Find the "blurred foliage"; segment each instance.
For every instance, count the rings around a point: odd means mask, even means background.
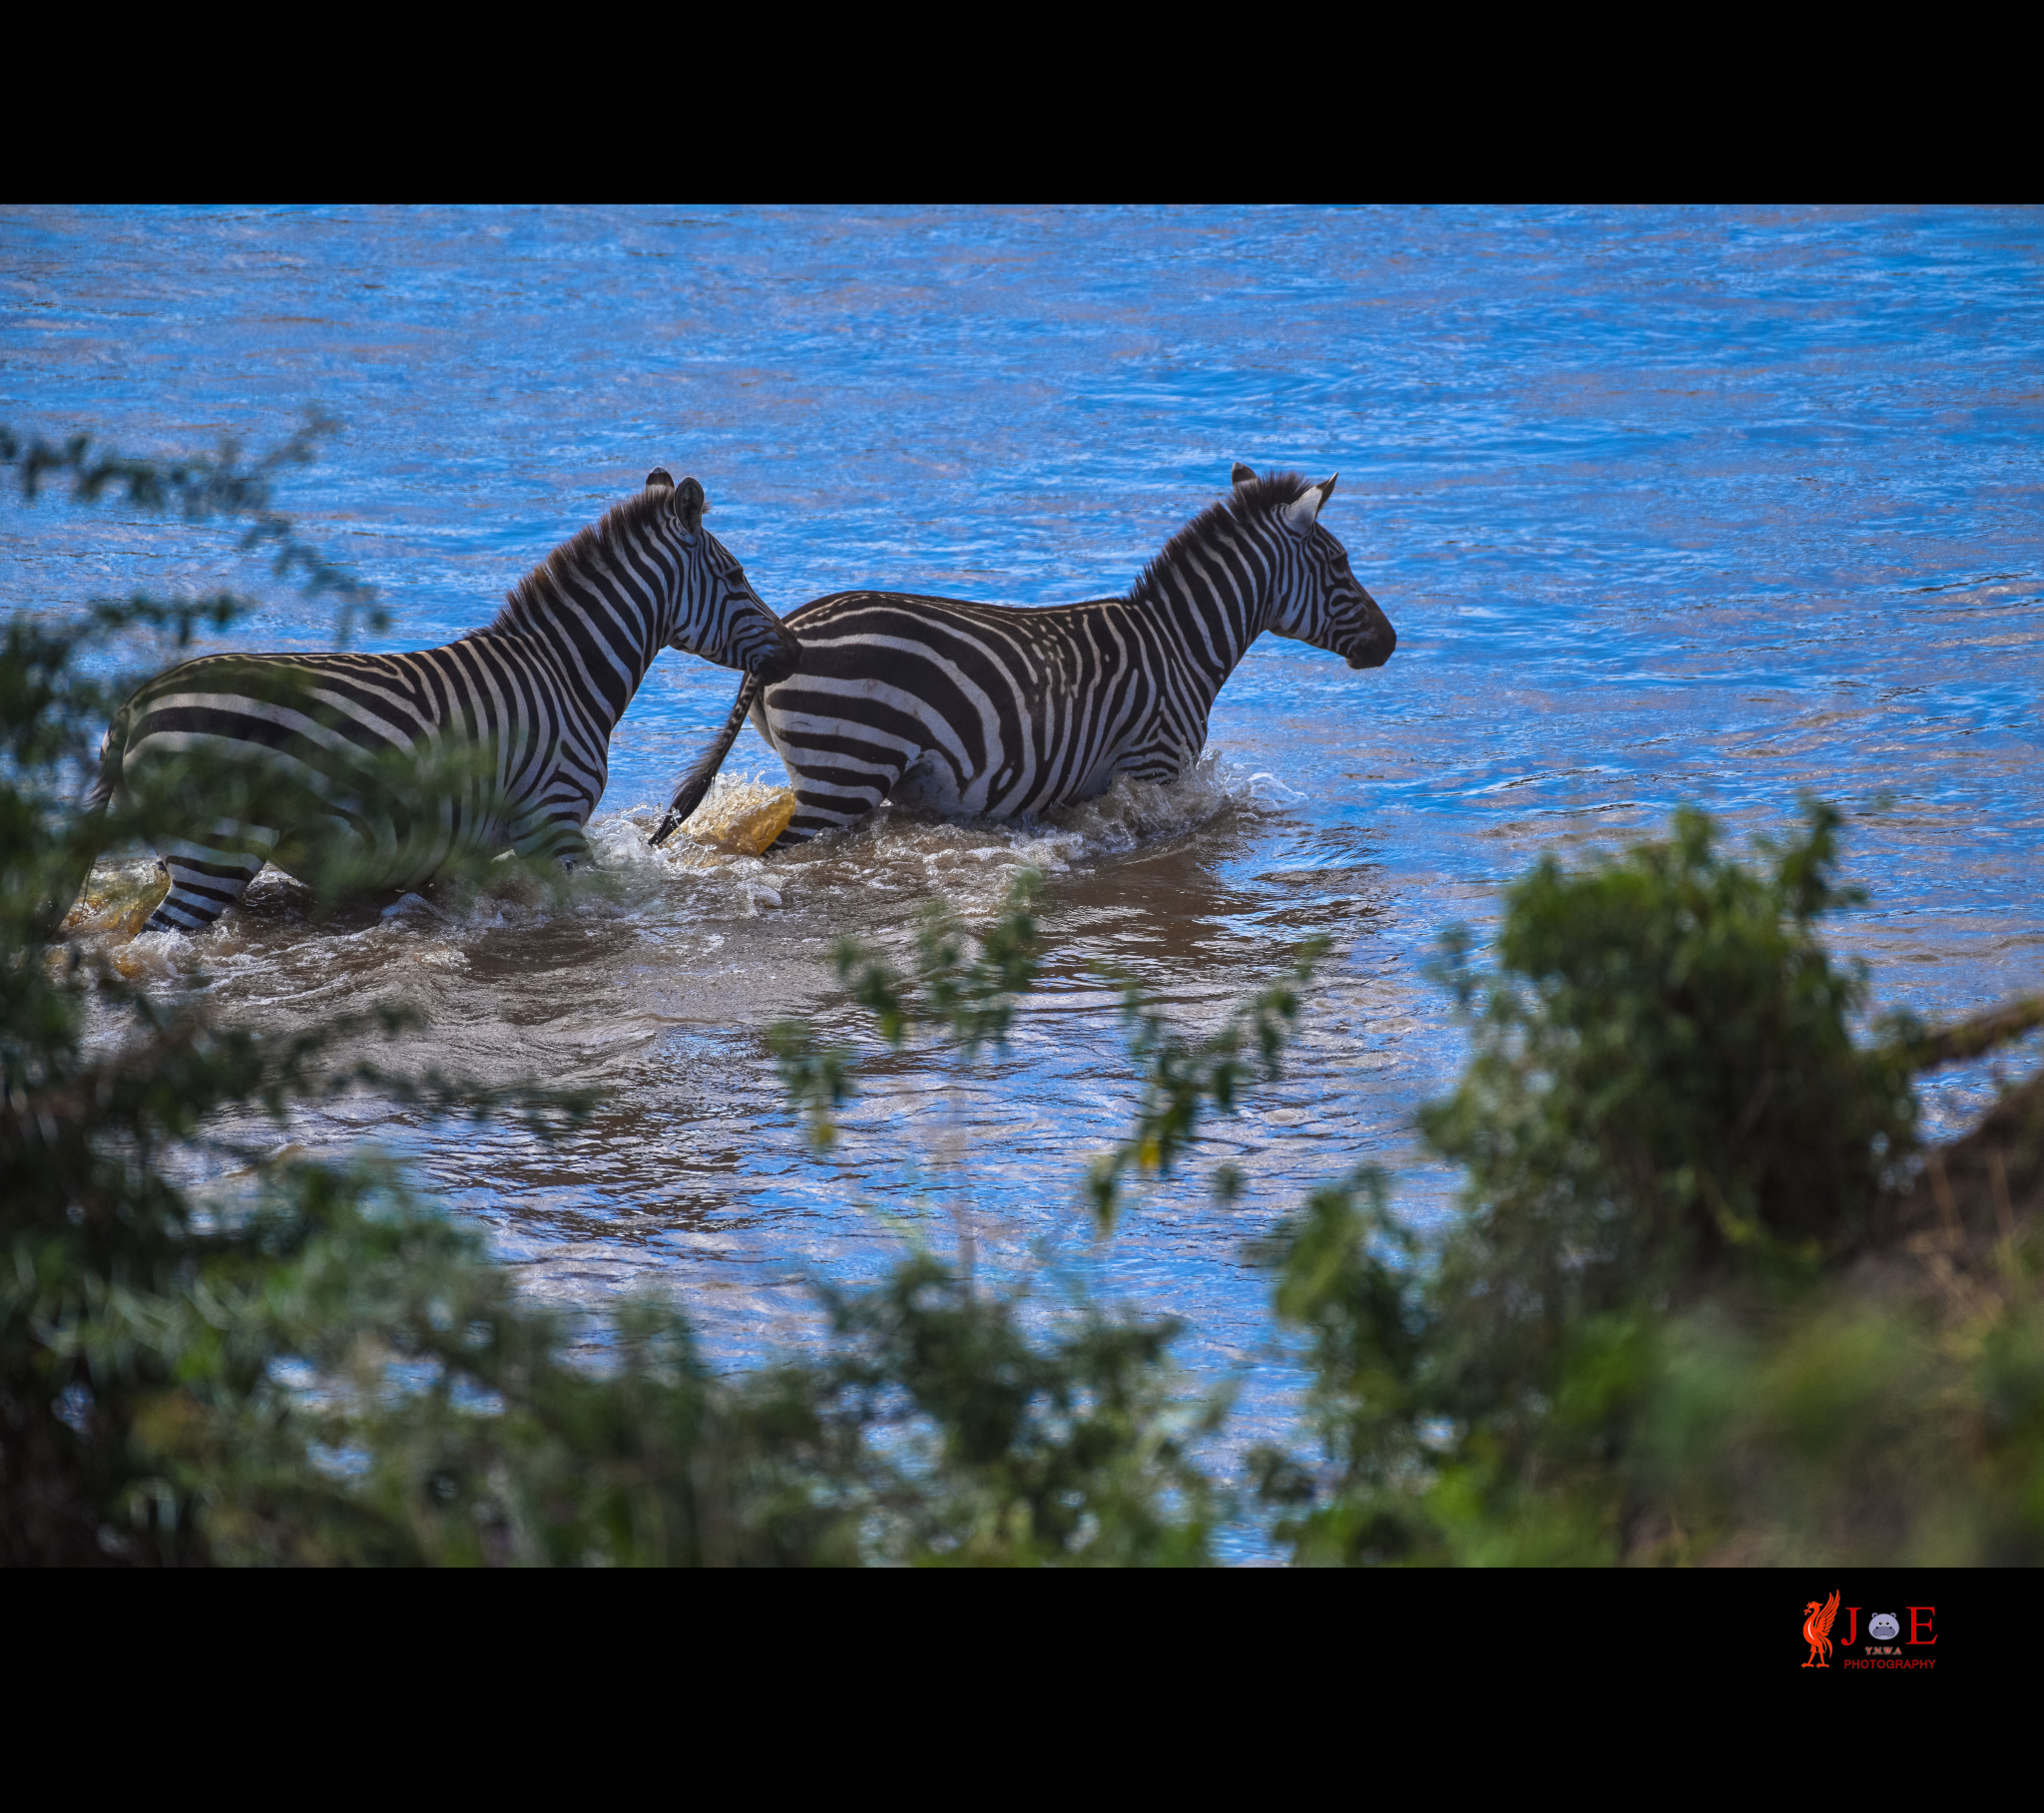
[[[1242,1092],[1254,1082],[1278,1080],[1281,1055],[1301,1012],[1302,992],[1330,945],[1323,936],[1305,940],[1285,974],[1232,1013],[1217,1032],[1196,1040],[1173,1027],[1134,978],[1107,973],[1122,989],[1122,1016],[1144,1092],[1131,1133],[1112,1150],[1093,1159],[1085,1189],[1101,1234],[1112,1232],[1128,1175],[1169,1176],[1197,1138],[1204,1112],[1233,1113]],[[1240,1174],[1226,1165],[1216,1173],[1214,1194],[1232,1201],[1242,1188]]]
[[[1179,1323],[1111,1313],[1083,1300],[1067,1306],[1044,1333],[1025,1329],[1021,1296],[989,1299],[975,1293],[956,1267],[918,1251],[876,1289],[863,1295],[825,1294],[839,1351],[819,1375],[828,1381],[831,1402],[870,1438],[864,1471],[869,1559],[950,1565],[1197,1565],[1209,1562],[1217,1499],[1189,1450],[1220,1424],[1225,1400],[1189,1401],[1167,1351]]]
[[[1193,1565],[1207,1562],[1220,1502],[1190,1449],[1223,1421],[1227,1393],[1200,1399],[1190,1393],[1168,1353],[1181,1325],[1099,1305],[1069,1276],[1065,1304],[1034,1306],[1025,1289],[991,1297],[974,1289],[971,1218],[960,1210],[956,1256],[946,1262],[909,1230],[911,1252],[884,1283],[863,1295],[824,1290],[835,1345],[831,1360],[814,1374],[832,1402],[866,1432],[867,1558],[955,1565]],[[958,1064],[1006,1046],[1019,999],[1038,983],[1040,876],[1024,869],[977,940],[940,904],[922,913],[910,969],[898,973],[880,951],[846,938],[835,949],[837,974],[885,1047],[898,1051],[914,1037],[942,1043]],[[811,1145],[825,1151],[835,1140],[833,1114],[854,1096],[854,1061],[849,1047],[823,1044],[806,1022],[781,1021],[768,1034],[791,1103],[805,1114]],[[1189,1051],[1132,984],[1126,993],[1135,1053],[1156,1096],[1159,1054]],[[1182,1116],[1196,1116],[1199,1094],[1230,1109],[1237,1072],[1211,1061],[1178,1087]],[[1150,1168],[1168,1170],[1190,1139],[1151,1155]],[[1269,1012],[1261,1001],[1229,1024]],[[1265,1055],[1275,1073],[1277,1035]]]
[[[1764,850],[1773,867],[1759,873],[1719,853],[1710,820],[1692,809],[1676,813],[1674,835],[1565,872],[1551,855],[1507,892],[1494,977],[1478,976],[1462,938],[1451,939],[1443,973],[1470,1022],[1476,1052],[1456,1094],[1428,1110],[1421,1125],[1433,1148],[1467,1168],[1474,1239],[1489,1264],[1513,1268],[1526,1295],[1523,1318],[1599,1310],[1610,1278],[1623,1294],[1644,1276],[1674,1280],[1752,1254],[1792,1265],[1847,1249],[1864,1236],[1883,1167],[1911,1148],[1915,1124],[1909,1069],[1889,1042],[1861,1049],[1848,1024],[1866,997],[1863,972],[1834,965],[1815,937],[1815,921],[1859,898],[1834,886],[1838,816],[1829,806],[1809,805],[1803,837]],[[1516,1306],[1482,1338],[1509,1340],[1522,1315]]]
[[[865,1291],[823,1291],[828,1333],[815,1356],[717,1378],[672,1305],[633,1300],[596,1325],[535,1310],[483,1246],[371,1159],[319,1164],[264,1155],[294,1106],[368,1087],[437,1115],[521,1115],[546,1133],[587,1104],[538,1091],[491,1092],[342,1053],[417,1024],[405,1009],[260,1036],[210,1016],[201,991],[143,990],[57,922],[100,849],[180,814],[232,815],[246,777],[196,759],[89,823],[72,806],[98,734],[141,676],[104,672],[140,646],[159,666],[243,619],[246,602],[224,594],[9,618],[0,690],[0,1559],[19,1564],[1199,1565],[1236,1507],[1197,1459],[1223,1426],[1227,1394],[1199,1396],[1172,1362],[1177,1323],[1098,1301],[1068,1275],[1058,1300],[975,1285],[966,1227],[949,1262],[914,1238],[893,1272]],[[1507,893],[1491,972],[1455,936],[1440,971],[1468,1025],[1472,1055],[1457,1090],[1422,1116],[1425,1138],[1467,1178],[1451,1225],[1425,1242],[1391,1212],[1387,1177],[1367,1166],[1318,1190],[1254,1247],[1310,1376],[1297,1442],[1256,1451],[1251,1469],[1279,1546],[1301,1563],[2028,1562],[2044,1559],[2044,1312],[2032,1226],[2009,1196],[2044,1175],[2033,1151],[1982,1150],[1952,1172],[1992,1204],[1992,1235],[1969,1233],[1936,1152],[1926,1223],[1911,1079],[1922,1066],[1987,1050],[2044,1020],[2039,1002],[1936,1034],[1900,1020],[1855,1039],[1866,979],[1822,950],[1817,927],[1839,905],[1836,814],[1811,804],[1800,834],[1738,863],[1699,813],[1678,814],[1671,836],[1569,869],[1549,859]],[[1109,1237],[1133,1179],[1176,1176],[1207,1123],[1278,1072],[1321,950],[1315,946],[1209,1035],[1183,1032],[1127,977],[1118,982],[1137,1090],[1129,1133],[1074,1181],[1098,1238]],[[932,908],[905,970],[847,940],[837,972],[883,1047],[932,1041],[965,1066],[1002,1047],[1039,975],[1041,883],[1026,873],[978,935]],[[68,475],[71,500],[241,522],[279,573],[358,612],[370,591],[304,542],[269,490],[330,425],[316,421],[271,455],[155,462],[0,433],[26,497]],[[820,1149],[856,1084],[853,1052],[787,1021],[768,1040],[791,1102]],[[310,844],[290,857],[321,911],[347,895],[349,860]],[[369,776],[395,798],[469,774]],[[2044,1132],[2044,1094],[2006,1124],[2033,1146]]]
[[[370,631],[387,629],[388,620],[372,587],[345,567],[331,561],[299,534],[294,520],[273,504],[273,482],[284,469],[312,464],[320,443],[339,429],[338,421],[314,410],[293,434],[254,461],[246,461],[238,441],[225,438],[215,454],[152,459],[95,451],[91,435],[74,434],[59,444],[0,425],[0,467],[14,467],[24,500],[34,503],[48,474],[69,474],[74,503],[92,505],[117,492],[134,508],[152,512],[174,512],[193,523],[221,519],[243,523],[242,551],[267,554],[273,577],[294,582],[307,598],[331,598],[337,606],[336,637],[344,645],[359,615]],[[201,610],[216,610],[230,601],[205,601]],[[187,607],[167,607],[173,619]],[[137,599],[144,612],[160,609]]]
[[[1838,817],[1812,803],[1800,837],[1763,848],[1759,870],[1726,859],[1701,813],[1678,813],[1671,836],[1568,871],[1549,858],[1507,893],[1494,975],[1473,971],[1466,937],[1449,940],[1444,971],[1468,1019],[1473,1051],[1459,1089],[1421,1115],[1424,1135],[1468,1177],[1460,1212],[1434,1252],[1422,1255],[1386,1210],[1383,1176],[1367,1171],[1316,1195],[1268,1242],[1279,1315],[1306,1334],[1322,1466],[1273,1448],[1255,1457],[1263,1492],[1295,1559],[1312,1563],[1994,1562],[2044,1559],[2044,1328],[2034,1245],[2006,1236],[1989,1279],[1961,1291],[1896,1249],[1892,1209],[1915,1139],[1912,1068],[2019,1032],[2036,1017],[2012,1011],[1941,1041],[1900,1020],[1861,1046],[1849,1029],[1866,981],[1825,957],[1814,924],[1849,898],[1832,884]]]
[[[0,918],[0,1556],[16,1562],[195,1561],[225,1555],[209,1508],[279,1496],[301,1507],[308,1556],[363,1516],[354,1495],[312,1465],[306,1424],[280,1414],[271,1295],[309,1255],[366,1254],[391,1237],[366,1209],[356,1172],[299,1166],[270,1178],[260,1213],[194,1197],[171,1178],[200,1164],[267,1174],[259,1149],[232,1131],[254,1114],[283,1124],[293,1104],[367,1085],[432,1113],[524,1112],[547,1122],[581,1107],[572,1098],[510,1097],[337,1055],[365,1032],[400,1038],[416,1021],[400,1008],[263,1037],[213,1019],[200,986],[166,997],[132,984],[100,951],[58,939],[57,922],[103,844],[145,828],[140,804],[83,819],[71,805],[100,729],[142,674],[104,673],[141,641],[156,667],[184,655],[199,629],[228,630],[251,606],[226,593],[200,600],[102,602],[69,619],[12,613],[0,668],[0,829],[7,841]],[[88,505],[120,484],[132,506],[247,520],[308,590],[361,605],[369,590],[309,550],[269,499],[268,474],[309,457],[309,431],[249,467],[230,449],[215,461],[152,462],[0,436],[30,498],[50,469],[75,473],[74,500]],[[233,777],[197,761],[186,770],[186,796],[154,802],[175,815],[218,811]],[[370,1322],[328,1330],[342,1345],[384,1327],[383,1304],[356,1304]]]
[[[917,925],[914,969],[907,975],[896,974],[881,953],[849,938],[839,940],[832,957],[853,1003],[871,1014],[879,1039],[898,1052],[915,1032],[949,1040],[960,1058],[969,1062],[984,1047],[1005,1045],[1017,998],[1035,985],[1039,947],[1037,917],[1041,896],[1041,876],[1023,868],[1011,884],[1002,909],[970,961],[966,957],[966,932],[953,914],[939,902],[926,906]],[[807,1115],[809,1142],[822,1151],[835,1141],[833,1114],[855,1094],[850,1048],[821,1044],[807,1023],[788,1019],[769,1027],[768,1043],[791,1101]]]

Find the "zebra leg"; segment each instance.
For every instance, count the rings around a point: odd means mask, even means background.
[[[884,764],[862,759],[850,764],[842,757],[818,756],[814,751],[801,751],[788,761],[795,803],[789,824],[771,848],[806,841],[824,830],[847,828],[857,823],[889,795],[910,763],[906,761]]]
[[[854,724],[803,712],[774,712],[764,689],[751,710],[753,722],[786,766],[796,802],[789,823],[769,850],[805,842],[822,831],[852,826],[878,805],[922,755],[921,748],[888,736],[884,740]]]
[[[581,818],[565,813],[556,805],[531,812],[515,821],[511,828],[512,848],[526,861],[538,861],[550,856],[556,859],[565,872],[591,864],[592,855],[583,831]]]
[[[221,843],[205,845],[174,839],[159,847],[159,854],[170,875],[171,887],[143,927],[144,931],[202,932],[239,900],[264,864],[266,845],[274,843],[274,834],[239,826],[221,826]]]

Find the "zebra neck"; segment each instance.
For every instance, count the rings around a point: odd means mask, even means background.
[[[1209,705],[1268,622],[1271,614],[1269,571],[1243,547],[1209,541],[1190,546],[1175,544],[1146,571],[1131,595],[1131,602],[1168,626],[1190,673],[1206,686]]]
[[[559,668],[582,701],[585,716],[609,734],[622,716],[658,652],[658,646],[649,646],[650,626],[638,613],[619,609],[609,590],[593,583],[579,586],[572,574],[564,583],[551,573],[543,589],[509,603],[490,627],[491,633],[519,635],[539,645]]]

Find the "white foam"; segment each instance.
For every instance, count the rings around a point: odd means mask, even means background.
[[[832,896],[840,898],[847,929],[867,915],[855,902],[942,900],[969,919],[997,912],[1019,872],[1029,868],[1053,879],[1085,865],[1189,834],[1229,810],[1265,816],[1298,796],[1273,774],[1250,771],[1209,751],[1182,781],[1168,786],[1122,779],[1094,800],[1031,820],[962,819],[884,805],[856,825],[759,858],[677,837],[658,851],[647,842],[664,809],[648,803],[598,815],[586,829],[594,861],[556,883],[509,864],[480,881],[434,883],[378,911],[319,919],[305,890],[272,869],[259,876],[244,903],[202,934],[129,933],[137,901],[162,884],[149,857],[111,859],[97,870],[72,935],[108,954],[130,978],[173,986],[205,976],[255,1005],[404,985],[425,975],[460,976],[468,964],[460,946],[489,931],[534,934],[556,922],[630,922],[655,932],[676,955],[708,936],[705,955],[723,941],[717,928],[806,907],[833,914]],[[777,773],[719,774],[705,803],[716,817],[741,813],[768,802],[784,783]]]
[[[663,814],[660,806],[639,805],[593,820],[588,833],[599,862],[623,879],[625,894],[644,907],[643,883],[658,878],[670,907],[726,901],[739,913],[756,912],[769,890],[776,905],[787,888],[804,897],[836,887],[940,897],[967,912],[993,909],[1025,867],[1052,877],[1086,863],[1185,835],[1232,809],[1264,815],[1298,795],[1269,773],[1250,773],[1209,750],[1186,777],[1170,786],[1121,778],[1100,797],[1029,821],[953,818],[884,803],[856,825],[757,858],[677,838],[657,852],[646,841]],[[767,804],[779,788],[778,776],[719,774],[701,809],[715,817],[729,817]]]

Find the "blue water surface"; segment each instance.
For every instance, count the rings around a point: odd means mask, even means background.
[[[673,210],[12,210],[0,219],[0,421],[52,435],[85,428],[139,452],[281,438],[315,404],[347,425],[279,495],[317,541],[379,585],[395,616],[381,647],[432,646],[486,620],[514,578],[663,463],[704,480],[716,529],[777,609],[856,584],[1034,605],[1113,593],[1247,461],[1341,479],[1325,518],[1400,634],[1394,661],[1367,675],[1292,643],[1260,644],[1219,700],[1199,794],[1067,828],[1062,840],[899,822],[803,862],[703,875],[637,869],[628,809],[657,803],[730,708],[733,676],[664,656],[618,733],[604,814],[627,897],[583,912],[323,943],[281,908],[218,943],[215,985],[257,1017],[426,988],[434,1059],[603,1082],[608,1108],[569,1148],[428,1128],[367,1102],[299,1130],[314,1144],[373,1134],[409,1152],[426,1182],[486,1222],[542,1295],[582,1302],[648,1282],[682,1294],[721,1365],[814,1338],[809,1282],[875,1276],[908,1228],[1018,1276],[1044,1241],[1114,1291],[1188,1319],[1187,1362],[1242,1383],[1241,1440],[1276,1431],[1295,1383],[1241,1245],[1312,1185],[1362,1157],[1397,1166],[1404,1213],[1437,1220],[1454,1182],[1412,1148],[1411,1111],[1453,1080],[1461,1040],[1423,964],[1444,924],[1492,918],[1499,886],[1535,860],[1652,830],[1682,801],[1722,815],[1735,837],[1784,826],[1806,791],[1847,809],[1849,873],[1870,895],[1835,937],[1873,967],[1875,1006],[1957,1016],[2044,982],[2039,685],[2044,677],[2044,216],[2019,211]],[[854,1034],[825,962],[840,929],[899,943],[933,895],[987,911],[1016,865],[1050,862],[1053,984],[1002,1061],[964,1075],[934,1052],[877,1061],[833,1158],[805,1150],[764,1054],[764,1026],[797,1010]],[[1213,1207],[1198,1175],[1149,1199],[1096,1251],[1074,1206],[1074,1174],[1123,1126],[1133,1094],[1102,961],[1138,972],[1198,1025],[1274,975],[1312,932],[1336,938],[1294,1067],[1212,1146],[1252,1174],[1242,1207]],[[230,579],[264,591],[243,646],[318,646],[328,619],[236,560],[226,533],[11,500],[0,508],[0,597],[39,608]],[[1932,1127],[1954,1131],[1995,1088],[1984,1064],[1929,1087]],[[731,770],[777,779],[772,756],[748,729]]]

